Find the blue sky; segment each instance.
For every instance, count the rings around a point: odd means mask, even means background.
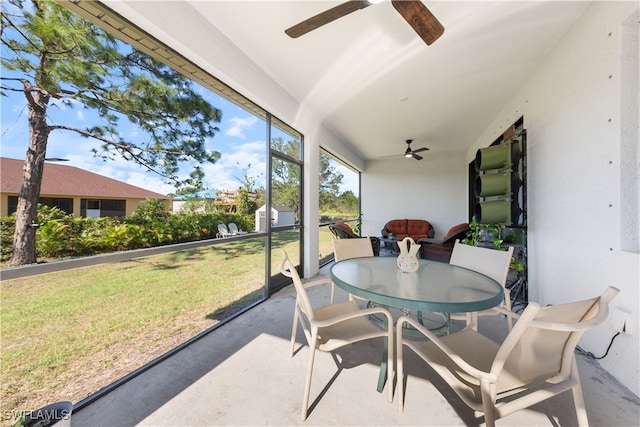
[[[220,130],[207,144],[208,148],[221,152],[221,158],[214,164],[201,165],[205,175],[204,183],[206,188],[218,190],[229,189],[237,189],[246,169],[250,176],[259,176],[259,186],[264,186],[265,156],[265,122],[223,98],[205,89],[201,89],[209,101],[222,111],[222,121],[217,125]],[[174,186],[164,182],[162,177],[148,171],[132,162],[128,162],[118,157],[111,161],[105,161],[92,155],[92,148],[100,150],[100,142],[85,138],[72,131],[55,131],[50,134],[47,150],[47,157],[68,159],[69,161],[60,164],[70,165],[156,192],[166,194],[175,192]],[[26,101],[21,92],[7,92],[7,96],[0,97],[1,117],[0,156],[24,160],[28,144],[28,135]],[[93,112],[84,109],[79,105],[72,109],[55,102],[49,109],[49,123],[65,124],[71,126],[84,127],[97,121]],[[349,189],[358,195],[357,175],[337,163],[335,168],[344,175],[342,191]],[[123,123],[123,135],[135,138],[136,130],[132,125]],[[190,171],[187,167],[181,174],[186,177]],[[1,72],[6,75],[6,69]]]
[[[208,100],[223,112],[221,122],[217,125],[220,131],[208,141],[207,146],[222,153],[220,160],[214,164],[207,164],[202,166],[205,176],[205,186],[214,189],[237,189],[240,184],[237,178],[242,178],[244,169],[250,168],[249,175],[263,174],[265,167],[265,125],[263,121],[230,102],[209,91],[202,89]],[[55,131],[50,134],[46,157],[53,157],[69,159],[65,164],[77,167],[157,192],[164,194],[176,191],[172,185],[164,183],[162,178],[130,162],[118,158],[107,162],[93,156],[91,150],[100,148],[100,142],[84,138],[72,131]],[[23,94],[18,92],[6,92],[9,96],[1,98],[1,137],[0,154],[4,157],[24,159],[28,144],[28,135],[26,101]],[[67,124],[71,126],[84,127],[96,121],[91,111],[85,110],[80,106],[73,108],[66,107],[59,104],[53,104],[49,109],[49,123]],[[130,125],[123,124],[123,134],[128,137],[135,138],[137,130]],[[190,171],[184,170],[185,177]],[[1,71],[6,75],[6,69]]]
[[[250,176],[259,176],[259,186],[264,186],[265,156],[265,122],[241,108],[209,91],[203,90],[211,103],[222,111],[222,119],[218,126],[220,131],[208,141],[208,148],[222,152],[221,158],[214,164],[201,165],[205,175],[204,183],[206,188],[218,190],[238,188],[246,168]],[[174,186],[165,183],[161,177],[148,171],[132,162],[128,162],[117,157],[112,161],[105,161],[92,155],[92,148],[100,149],[100,143],[95,140],[84,138],[73,131],[55,131],[50,134],[47,150],[47,157],[70,159],[62,164],[73,166],[156,192],[163,194],[175,192]],[[28,144],[28,135],[26,101],[20,92],[7,92],[8,96],[0,98],[1,115],[0,156],[24,160]],[[84,127],[93,122],[90,113],[80,107],[71,108],[56,104],[50,108],[50,123],[66,124],[71,126]],[[341,191],[349,189],[358,195],[357,175],[336,162],[335,168],[344,175]],[[130,124],[125,134],[135,136],[135,130]],[[188,169],[183,172],[183,177],[188,175]]]
[[[237,189],[240,184],[239,180],[250,165],[249,175],[264,175],[266,150],[265,145],[265,127],[264,122],[236,105],[195,84],[205,98],[214,106],[222,111],[222,121],[216,126],[221,130],[207,142],[207,148],[218,151],[223,155],[217,163],[202,165],[205,176],[205,186],[214,189]],[[132,162],[127,162],[116,156],[115,160],[106,162],[92,155],[92,149],[100,149],[100,142],[85,138],[72,131],[57,130],[50,133],[46,156],[69,159],[64,164],[77,167],[164,194],[175,192],[174,186],[166,183],[159,175],[147,171]],[[6,91],[6,96],[0,96],[1,117],[0,156],[24,160],[28,144],[28,135],[26,101],[23,93]],[[78,105],[72,108],[53,101],[48,110],[48,124],[64,124],[74,127],[83,128],[100,122],[98,116],[93,112]],[[138,129],[127,123],[120,123],[120,130],[125,139],[133,141],[138,137]],[[20,74],[2,68],[1,73],[2,77],[25,77]],[[190,171],[190,167],[181,170],[180,175],[187,177]],[[2,58],[10,57],[4,45],[2,45]],[[3,37],[15,37],[11,31],[7,30]],[[15,83],[3,80],[4,85],[15,87]]]

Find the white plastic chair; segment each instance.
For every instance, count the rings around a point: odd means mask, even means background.
[[[405,383],[403,361],[403,348],[408,347],[423,359],[451,388],[469,407],[484,414],[484,421],[487,427],[493,427],[496,420],[569,390],[572,392],[578,425],[587,427],[588,421],[575,358],[575,348],[582,334],[602,323],[608,317],[609,303],[618,294],[618,289],[610,287],[599,297],[571,303],[542,307],[535,303],[530,303],[521,316],[501,308],[503,314],[518,320],[501,345],[476,331],[469,325],[461,331],[444,337],[437,336],[409,317],[401,317],[397,322],[397,394],[399,411],[403,412]],[[409,324],[429,340],[418,340],[402,337],[402,326]]]
[[[386,364],[388,396],[388,401],[392,403],[393,395],[393,320],[390,313],[385,309],[381,307],[362,309],[353,301],[348,301],[336,304],[331,304],[316,308],[312,307],[306,288],[320,284],[328,284],[328,281],[316,281],[304,285],[284,249],[283,250],[284,258],[281,265],[281,274],[292,278],[297,295],[295,307],[291,340],[291,357],[294,353],[298,320],[302,327],[310,352],[306,382],[302,406],[302,420],[307,419],[308,407],[315,353],[316,349],[321,351],[330,352],[346,345],[369,339],[382,337],[386,340],[385,347],[387,353],[381,362]],[[368,316],[374,314],[384,319],[384,329],[378,326],[369,320]]]
[[[369,237],[361,238],[340,239],[333,237],[333,243],[335,263],[342,260],[360,257],[374,256],[373,250]],[[334,303],[335,284],[332,283],[331,288],[331,295],[330,302]],[[352,294],[349,299],[353,299]]]
[[[228,229],[226,225],[224,223],[220,223],[219,225],[218,223],[218,232],[216,236],[219,238],[225,238],[231,236],[231,234]]]
[[[492,278],[502,286],[504,291],[504,301],[498,306],[511,312],[511,299],[509,289],[505,286],[514,248],[511,246],[505,251],[494,249],[478,247],[463,244],[456,239],[449,263],[458,266],[473,270]],[[474,313],[459,314],[455,313],[450,315],[451,319],[460,320],[465,320],[468,324],[472,324],[477,328],[477,322],[473,320],[478,318],[476,316],[498,315],[496,308]],[[509,332],[512,326],[511,318],[507,316],[507,323]]]
[[[231,235],[235,235],[244,234],[246,233],[238,229],[237,225],[234,223],[229,223],[228,225],[228,229]]]

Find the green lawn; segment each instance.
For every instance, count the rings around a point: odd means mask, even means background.
[[[60,400],[78,401],[150,361],[216,323],[234,311],[262,298],[264,294],[264,273],[265,269],[264,238],[254,238],[166,254],[6,281],[1,283],[0,346],[2,411],[19,411],[30,410]],[[274,241],[272,273],[277,273],[281,257],[278,249],[285,246],[294,260],[298,259],[298,234],[275,233],[279,236]],[[322,227],[321,238],[321,257],[332,251],[330,233]]]
[[[180,344],[240,309],[264,297],[264,273],[265,269],[264,238],[254,238],[165,254],[6,281],[0,284],[1,307],[0,312],[0,380],[3,411],[26,411],[63,399],[77,402]],[[272,275],[279,271],[280,248],[285,246],[294,262],[298,262],[298,234],[294,232],[274,233]],[[332,253],[331,235],[324,226],[320,231],[320,258]]]

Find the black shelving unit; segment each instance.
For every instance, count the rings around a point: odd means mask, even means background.
[[[501,135],[486,149],[479,149],[474,161],[469,166],[469,221],[498,224],[503,226],[504,246],[514,246],[514,258],[524,266],[521,271],[510,270],[506,285],[511,292],[512,308],[513,312],[520,312],[525,308],[528,302],[527,218],[527,152],[526,141],[527,133],[524,127],[524,118],[521,117]],[[504,187],[491,192],[486,191],[487,186],[499,181],[499,177],[507,177]],[[493,165],[491,161],[495,153],[501,153],[506,159],[505,164]]]

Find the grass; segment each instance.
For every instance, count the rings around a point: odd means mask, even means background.
[[[109,264],[104,264],[2,282],[0,290],[1,306],[0,378],[3,414],[34,409],[56,401],[65,400],[76,402],[150,361],[218,322],[234,311],[264,297],[264,238],[254,238]],[[294,232],[274,234],[272,274],[277,273],[280,259],[279,248],[286,247],[293,260],[298,260],[298,234]],[[324,227],[321,231],[321,257],[331,251],[331,236]]]
[[[216,244],[218,245],[135,259],[125,262],[98,265],[2,282],[0,289],[1,306],[0,315],[0,377],[3,415],[34,409],[59,400],[79,401],[166,352],[234,312],[264,297],[264,273],[265,269],[264,237]],[[280,258],[279,247],[285,247],[294,261],[298,262],[298,234],[294,232],[274,233],[272,275],[278,272]],[[325,227],[320,229],[320,258],[332,252],[331,235]]]
[[[177,344],[175,337],[182,341],[219,321],[212,314],[248,295],[254,300],[261,297],[264,284],[264,255],[252,254],[242,261],[229,261],[229,248],[224,245],[144,258],[119,263],[102,265],[9,281],[2,283],[2,309],[0,318],[2,322],[2,397],[4,409],[26,410],[59,400],[78,400],[158,356]],[[95,381],[97,374],[105,377],[107,382]],[[77,392],[69,389],[78,386]]]

